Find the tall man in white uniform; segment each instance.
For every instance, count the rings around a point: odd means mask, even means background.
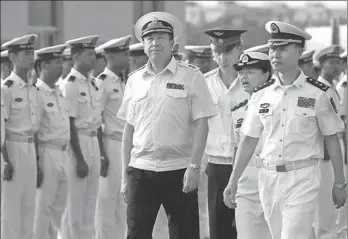
[[[98,141],[97,135],[97,131],[101,129],[100,93],[95,81],[90,77],[89,73],[92,68],[95,61],[95,44],[99,36],[87,36],[65,42],[71,49],[74,65],[70,73],[64,81],[63,90],[63,94],[68,103],[68,107],[70,120],[70,144],[68,152],[71,159],[68,163],[68,197],[67,208],[63,218],[62,235],[63,239],[94,239],[95,227],[95,210],[99,184],[99,179],[101,163],[107,165],[107,158],[100,149],[104,141]]]
[[[9,51],[9,57],[13,65],[13,70],[10,75],[2,82],[1,89],[1,94],[3,98],[4,108],[6,138],[2,153],[3,153],[4,161],[1,195],[1,238],[12,239],[30,239],[32,238],[35,209],[36,185],[42,183],[37,181],[37,172],[40,172],[39,165],[37,162],[36,152],[34,142],[34,135],[37,131],[39,122],[38,105],[38,90],[28,78],[28,71],[32,70],[34,65],[34,44],[38,36],[34,34],[30,34],[12,40],[3,44],[1,47]]]
[[[263,161],[263,168],[259,174],[259,193],[266,220],[269,226],[273,239],[307,239],[311,237],[316,205],[320,188],[320,171],[318,160],[322,160],[324,156],[323,143],[325,139],[335,174],[335,181],[332,193],[334,203],[338,208],[343,206],[346,201],[346,185],[342,168],[343,164],[342,155],[337,133],[341,131],[344,127],[333,98],[333,92],[329,87],[304,75],[298,67],[298,61],[302,54],[305,41],[311,39],[310,35],[297,27],[278,21],[268,21],[265,26],[266,30],[271,34],[269,55],[273,69],[276,73],[275,79],[268,82],[255,89],[248,105],[248,111],[241,130],[243,134],[236,155],[236,162],[228,185],[225,190],[225,203],[232,207],[236,207],[235,197],[238,186],[238,181],[247,165],[262,134],[263,134],[263,145],[260,157]]]
[[[62,216],[66,207],[66,203],[68,190],[68,181],[66,167],[67,161],[71,161],[67,151],[70,138],[70,124],[67,103],[61,91],[56,84],[62,72],[63,54],[66,45],[58,45],[45,48],[35,51],[36,59],[35,66],[38,77],[36,85],[39,90],[39,99],[38,99],[40,118],[40,124],[37,134],[38,152],[39,162],[44,177],[42,185],[37,189],[36,198],[36,208],[34,224],[34,239],[56,239],[58,231],[61,229],[61,224]]]
[[[105,57],[107,65],[103,72],[98,76],[96,84],[101,93],[100,105],[102,113],[102,133],[99,139],[104,141],[104,147],[105,154],[109,160],[108,169],[102,169],[102,173],[100,178],[99,189],[96,212],[96,239],[105,239],[114,238],[116,234],[121,238],[125,238],[126,228],[126,205],[121,194],[121,175],[122,171],[121,144],[124,125],[124,121],[120,120],[116,116],[121,105],[124,93],[125,85],[125,80],[122,75],[122,71],[128,66],[128,60],[129,43],[131,39],[131,35],[111,40],[97,47],[102,51]]]
[[[235,151],[237,143],[232,134],[232,115],[231,110],[234,106],[248,98],[248,93],[245,92],[240,81],[237,77],[237,73],[233,66],[238,61],[243,49],[243,44],[241,38],[241,34],[247,30],[236,30],[226,27],[218,28],[206,30],[203,32],[210,36],[210,44],[213,56],[219,67],[209,72],[204,75],[209,90],[215,106],[219,113],[218,115],[209,119],[209,132],[205,152],[208,156],[208,163],[206,168],[206,172],[208,177],[208,202],[210,239],[237,238],[237,232],[234,223],[235,213],[234,209],[230,209],[223,203],[223,191],[226,186],[233,167]]]
[[[151,12],[141,17],[135,25],[135,34],[138,40],[144,43],[144,49],[150,60],[145,66],[134,72],[129,76],[122,105],[117,116],[126,121],[122,142],[122,171],[122,190],[125,194],[127,202],[127,222],[128,228],[127,239],[151,239],[153,228],[160,207],[162,204],[167,214],[170,239],[199,239],[199,217],[197,195],[200,173],[200,164],[204,151],[208,129],[207,118],[217,114],[202,74],[197,67],[176,60],[170,53],[174,43],[179,37],[182,29],[179,20],[169,13],[161,12]]]
[[[321,180],[321,184],[318,203],[317,206],[314,224],[314,228],[316,239],[337,239],[336,220],[336,210],[331,194],[334,181],[334,173],[327,150],[324,144],[324,159],[319,161],[321,171],[320,175]],[[335,103],[338,107],[337,111],[342,112],[342,107],[340,107],[340,98],[333,81],[341,74],[341,62],[340,55],[344,50],[343,48],[337,45],[326,47],[316,52],[314,55],[315,60],[320,64],[321,71],[318,80],[328,86],[334,93],[334,97]],[[340,132],[339,136],[341,136],[343,132]]]

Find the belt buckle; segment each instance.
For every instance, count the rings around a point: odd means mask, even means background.
[[[286,172],[286,165],[284,164],[280,165],[276,165],[276,171],[279,172]]]

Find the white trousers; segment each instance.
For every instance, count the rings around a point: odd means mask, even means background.
[[[314,231],[316,239],[337,239],[336,222],[337,213],[333,202],[332,195],[332,191],[334,180],[334,174],[331,161],[319,160],[320,172],[320,177],[321,181],[320,186],[320,190],[316,210],[314,224]]]
[[[48,148],[42,145],[39,145],[39,153],[40,161],[39,161],[41,169],[43,172],[43,182],[41,186],[37,191],[36,196],[36,207],[34,225],[34,239],[57,239],[57,233],[61,228],[61,222],[63,214],[66,208],[66,204],[68,193],[67,161],[71,160],[67,151],[63,151],[56,149]]]
[[[127,225],[126,224],[126,204],[120,192],[121,182],[122,159],[121,158],[121,142],[116,140],[104,139],[104,145],[109,161],[108,177],[100,177],[99,182],[99,189],[97,201],[96,214],[96,239],[113,239],[117,238],[124,239],[126,236]]]
[[[91,137],[83,135],[79,135],[79,142],[85,160],[89,167],[89,172],[86,178],[79,178],[76,173],[76,158],[70,146],[69,149],[69,153],[71,160],[68,161],[68,194],[67,207],[63,216],[63,222],[61,234],[62,239],[95,239],[95,210],[99,184],[100,166],[100,154],[98,141],[97,137]]]
[[[13,177],[11,181],[4,181],[1,177],[1,238],[12,239],[32,239],[35,210],[36,185],[37,179],[37,168],[36,155],[34,143],[19,142],[13,141],[7,141],[6,145],[9,159],[14,169]],[[2,178],[4,167],[2,167]]]
[[[312,232],[312,227],[314,219],[314,215],[320,187],[319,169],[319,165],[313,166],[292,171],[286,172],[273,172],[265,169],[261,169],[259,175],[259,187],[260,199],[264,212],[265,218],[269,226],[271,233],[273,239],[306,239],[311,238]]]
[[[236,224],[238,239],[253,239],[257,238],[264,239],[271,239],[271,234],[266,221],[264,217],[264,213],[261,204],[259,196],[258,183],[258,179],[259,169],[253,167],[247,166],[240,179],[238,183],[238,190],[236,199],[237,207],[235,212]]]

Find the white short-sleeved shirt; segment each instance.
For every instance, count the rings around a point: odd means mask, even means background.
[[[193,122],[200,118],[213,116],[217,113],[202,74],[197,67],[182,62],[178,62],[172,57],[171,61],[163,71],[156,75],[151,69],[150,62],[129,76],[127,83],[125,93],[122,105],[119,110],[118,117],[123,120],[134,126],[133,145],[131,156],[130,166],[141,169],[155,171],[167,171],[180,169],[188,167],[190,157],[191,159],[194,128]]]
[[[4,115],[6,120],[5,127],[7,134],[13,134],[23,136],[33,136],[37,132],[39,125],[38,96],[38,89],[29,81],[26,83],[17,75],[13,72],[12,72],[9,77],[4,80],[1,85],[1,93],[3,96],[4,109],[5,111]]]
[[[220,76],[220,71],[218,67],[204,75],[207,85],[215,106],[218,111],[218,115],[209,119],[209,132],[205,151],[207,155],[229,158],[232,160],[228,161],[219,161],[219,158],[209,157],[209,162],[217,164],[232,164],[233,162],[234,148],[238,146],[237,142],[234,138],[231,127],[232,116],[231,109],[236,105],[244,100],[248,99],[249,95],[243,89],[241,82],[238,78],[227,88]]]
[[[247,114],[242,125],[241,132],[248,136],[258,138],[263,134],[264,141],[260,157],[265,160],[274,162],[302,160],[312,158],[323,158],[323,136],[335,134],[343,130],[344,126],[342,121],[339,115],[337,107],[334,101],[334,92],[327,85],[307,77],[301,71],[300,75],[292,85],[287,86],[283,86],[278,78],[267,82],[258,89],[252,96],[248,105]]]
[[[102,116],[103,134],[113,136],[122,135],[124,127],[125,122],[122,120],[116,117],[119,109],[121,106],[124,93],[125,86],[125,82],[121,81],[121,78],[109,69],[105,67],[105,70],[97,77],[96,84],[99,89],[100,89],[101,93],[100,106],[103,113]]]
[[[100,96],[101,98],[100,92],[93,79],[88,78],[88,79],[79,72],[72,67],[71,71],[64,81],[63,87],[63,95],[66,99],[68,106],[69,116],[75,118],[75,127],[78,129],[86,129],[95,130],[99,128],[101,124]]]
[[[233,124],[232,128],[233,138],[237,143],[237,145],[239,144],[241,137],[241,132],[240,130],[244,120],[246,113],[248,100],[244,100],[234,107],[232,109],[232,120]],[[262,161],[260,158],[260,154],[262,147],[262,140],[263,142],[262,135],[259,139],[259,140],[258,144],[250,161],[248,165],[248,166],[253,167],[261,167],[262,163]]]
[[[39,108],[41,123],[38,132],[38,140],[42,142],[56,142],[64,144],[64,143],[68,144],[70,139],[70,124],[67,103],[61,92],[57,86],[53,89],[48,86],[45,82],[38,78],[36,85],[39,90]]]

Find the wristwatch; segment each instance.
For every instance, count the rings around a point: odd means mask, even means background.
[[[198,172],[202,171],[201,170],[201,165],[197,164],[191,164],[193,163],[189,164],[189,168],[190,167],[194,169]]]
[[[345,182],[340,184],[336,183],[335,182],[334,187],[338,188],[342,188],[343,189],[347,188],[347,183]]]

